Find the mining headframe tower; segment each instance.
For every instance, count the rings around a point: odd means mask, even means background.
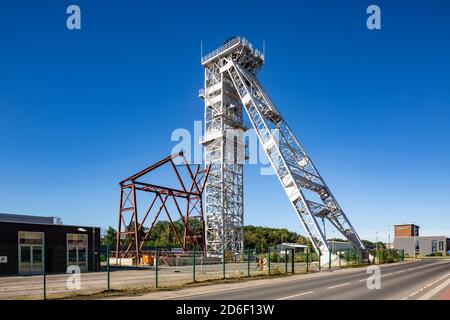
[[[244,181],[243,168],[245,157],[245,145],[243,139],[243,133],[247,128],[244,121],[244,110],[257,134],[259,140],[288,198],[299,218],[313,247],[321,256],[321,264],[327,264],[330,258],[336,262],[337,256],[332,254],[325,235],[325,224],[319,222],[327,220],[360,252],[366,252],[366,248],[309,156],[294,135],[282,115],[271,100],[256,76],[264,64],[264,54],[253,48],[252,44],[244,38],[235,37],[226,41],[222,46],[202,58],[204,69],[204,87],[199,94],[204,100],[204,136],[202,140],[206,165],[210,165],[209,177],[205,187],[206,249],[209,255],[218,255],[226,250],[231,250],[234,256],[241,254],[243,249],[244,204],[243,185]]]

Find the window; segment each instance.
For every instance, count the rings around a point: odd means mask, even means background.
[[[444,251],[444,241],[439,241],[439,251]]]
[[[85,234],[67,234],[67,241],[68,245],[87,245],[87,235]]]
[[[432,240],[431,245],[431,249],[432,253],[436,252],[437,250],[437,240]]]
[[[87,258],[88,242],[88,238],[87,234],[67,234],[67,266],[75,265],[79,267],[81,271],[86,271],[88,262]]]
[[[19,232],[19,244],[24,245],[42,245],[44,242],[44,233],[38,232]]]

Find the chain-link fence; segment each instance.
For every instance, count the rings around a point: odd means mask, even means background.
[[[162,288],[178,288],[195,283],[216,280],[233,279],[249,277],[274,276],[311,273],[339,268],[345,268],[373,264],[389,263],[404,260],[404,253],[400,250],[372,250],[362,253],[352,250],[335,251],[328,253],[330,263],[321,265],[319,261],[322,255],[311,252],[296,252],[292,249],[277,251],[269,249],[264,251],[252,249],[245,250],[239,255],[233,256],[230,251],[211,253],[205,256],[199,251],[178,251],[165,248],[148,248],[143,250],[138,265],[134,257],[120,257],[107,246],[102,247],[98,259],[89,258],[83,248],[54,248],[45,252],[43,246],[15,247],[0,246],[0,299],[46,299],[63,298],[115,291],[125,291],[154,290]]]

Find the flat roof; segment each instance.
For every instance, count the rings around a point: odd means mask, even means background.
[[[449,238],[445,235],[426,235],[422,236],[404,236],[394,237],[394,241],[396,239],[406,239],[404,238],[413,239],[417,239],[434,238]]]
[[[59,217],[47,217],[43,216],[23,215],[18,214],[0,213],[0,223],[24,224],[33,225],[44,225],[51,226],[60,227],[95,228],[101,228],[99,227],[90,226],[76,225],[64,225]]]
[[[291,247],[302,248],[308,248],[308,246],[307,245],[303,245],[294,243],[281,243],[281,246]]]
[[[35,223],[56,224],[61,224],[61,219],[57,217],[49,216],[40,216],[30,215],[16,214],[4,213],[0,213],[0,222],[7,222],[28,223]]]

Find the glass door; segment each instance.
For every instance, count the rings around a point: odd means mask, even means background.
[[[68,266],[74,265],[78,265],[77,252],[77,247],[75,246],[68,246]]]
[[[87,248],[84,246],[80,247],[78,247],[78,257],[77,255],[78,261],[78,266],[80,267],[81,271],[86,271],[87,269]]]
[[[40,232],[19,232],[19,274],[41,274],[43,271],[43,258],[44,234]]]
[[[43,266],[43,253],[42,246],[32,246],[31,249],[31,259],[32,257],[30,272],[33,274],[42,274],[43,270],[42,268]]]
[[[30,273],[31,267],[31,246],[23,245],[21,245],[19,251],[19,273],[22,274],[26,274]]]

